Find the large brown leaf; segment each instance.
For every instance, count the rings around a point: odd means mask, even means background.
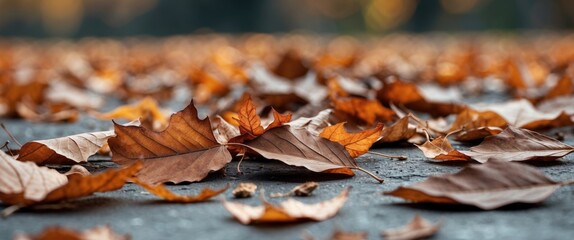
[[[557,140],[533,131],[510,126],[501,133],[497,135],[488,137],[479,145],[470,148],[470,151],[460,151],[463,153],[482,163],[492,160],[511,161],[540,160],[554,160],[564,156],[574,151],[574,147],[563,143]]]
[[[465,168],[459,172],[454,174],[447,174],[439,176],[433,176],[422,182],[410,186],[400,187],[390,192],[385,192],[385,195],[390,195],[403,198],[415,202],[452,204],[461,204],[472,205],[485,210],[490,210],[514,203],[537,203],[542,201],[548,197],[557,189],[561,186],[573,182],[558,182],[551,180],[535,168],[519,163],[491,161],[481,165],[473,165]]]
[[[219,170],[231,161],[232,157],[226,147],[218,143],[215,138],[208,118],[200,120],[197,115],[197,111],[192,102],[184,109],[171,116],[169,124],[165,130],[158,132],[140,126],[122,126],[115,124],[115,131],[117,136],[109,139],[109,144],[113,155],[112,160],[120,164],[129,164],[141,159],[144,165],[143,169],[138,174],[138,178],[144,182],[154,184],[165,182],[179,183],[186,181],[192,182],[199,181],[206,177],[210,172]]]
[[[410,223],[402,227],[395,229],[391,229],[382,231],[381,234],[386,240],[410,240],[423,239],[429,237],[433,235],[440,230],[440,224],[434,224],[426,220],[417,214],[411,221]]]
[[[396,142],[400,141],[407,140],[414,136],[416,132],[416,128],[409,128],[409,116],[404,116],[389,127],[383,128],[381,136],[382,136],[379,142],[384,143]]]
[[[114,131],[102,131],[100,132],[85,133],[52,139],[31,141],[23,145],[19,153],[18,160],[23,161],[31,161],[40,164],[74,164],[88,161],[88,157],[96,153],[107,141],[110,137],[114,136]]]
[[[341,143],[339,144],[343,145],[352,158],[355,158],[365,153],[369,150],[373,143],[377,141],[380,137],[382,132],[383,124],[379,123],[376,127],[359,132],[355,133],[350,133],[345,130],[344,123],[339,123],[332,126],[327,127],[321,132],[320,136],[331,141]]]
[[[346,188],[335,198],[322,202],[314,204],[305,204],[290,198],[279,205],[274,205],[268,202],[264,201],[264,205],[255,207],[238,203],[224,201],[224,207],[240,222],[244,224],[259,223],[282,223],[304,221],[312,220],[313,221],[322,221],[333,217],[342,208],[348,197],[349,191],[350,188]]]
[[[355,169],[363,171],[367,173],[382,183],[383,180],[369,173],[365,170],[359,167],[342,145],[314,135],[305,129],[296,129],[289,126],[282,126],[268,131],[251,141],[245,142],[245,146],[266,158],[278,160],[290,165],[299,166],[304,167],[312,171],[321,172],[325,171],[350,175],[355,175],[350,169]]]

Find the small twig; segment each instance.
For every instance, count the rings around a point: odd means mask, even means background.
[[[21,149],[22,145],[11,133],[6,127],[4,124],[5,123],[0,123],[0,126],[14,142],[18,145]]]
[[[238,164],[237,167],[237,172],[240,174],[242,174],[242,171],[240,170],[240,166],[245,157],[245,151],[243,151],[243,152],[240,159]]]
[[[2,212],[0,214],[3,217],[1,218],[6,218],[17,211],[26,206],[23,205],[12,205],[2,210]]]
[[[369,171],[364,169],[360,167],[354,167],[350,169],[355,169],[361,171],[365,173],[376,180],[380,183],[383,183],[384,181],[383,179],[370,172]]]
[[[399,155],[397,156],[384,154],[382,153],[371,151],[366,152],[373,155],[376,155],[389,158],[392,159],[403,160],[407,160],[407,157],[405,156]]]

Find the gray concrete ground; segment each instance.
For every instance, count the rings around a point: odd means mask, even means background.
[[[77,229],[87,229],[98,225],[109,224],[116,232],[129,234],[136,239],[300,239],[305,231],[319,239],[326,239],[334,228],[350,231],[367,231],[370,239],[380,239],[379,230],[401,226],[410,220],[417,213],[435,222],[441,222],[443,227],[433,239],[574,239],[574,186],[562,187],[541,205],[515,205],[492,211],[482,211],[472,207],[409,204],[401,199],[380,195],[384,191],[389,191],[399,186],[420,182],[429,176],[456,172],[465,165],[437,163],[426,160],[419,150],[407,144],[374,149],[383,153],[407,155],[409,160],[399,161],[366,155],[357,159],[360,165],[384,178],[386,183],[380,184],[359,171],[354,178],[338,178],[330,175],[313,173],[306,170],[287,166],[275,161],[245,161],[242,165],[243,174],[237,174],[235,161],[227,167],[224,173],[214,173],[201,183],[169,186],[174,191],[181,194],[197,193],[202,187],[222,187],[229,183],[233,187],[242,182],[254,182],[267,193],[287,191],[296,185],[311,180],[320,182],[320,186],[312,197],[296,198],[304,202],[316,202],[336,196],[345,186],[354,186],[346,204],[334,218],[321,222],[307,222],[294,224],[245,226],[234,220],[217,199],[200,204],[183,204],[163,203],[136,185],[130,184],[115,192],[101,193],[72,202],[68,209],[48,210],[23,210],[5,219],[0,220],[0,239],[10,239],[15,233],[22,232],[36,233],[47,226],[59,225]],[[84,116],[81,122],[72,124],[33,124],[17,120],[2,120],[22,143],[29,140],[57,137],[94,130],[104,130],[112,125],[108,122],[100,122]],[[574,179],[574,153],[558,162],[534,164],[554,180]],[[96,171],[115,166],[107,157],[95,156],[86,166],[91,170]],[[565,142],[574,144],[573,128],[552,129],[549,134],[559,131],[566,133]],[[238,201],[251,204],[259,204],[257,197]],[[230,190],[222,195],[233,201]],[[8,139],[4,133],[0,133],[0,141]],[[282,199],[270,199],[274,203]],[[456,145],[457,149],[468,147]]]

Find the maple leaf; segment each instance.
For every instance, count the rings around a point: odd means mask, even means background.
[[[242,142],[247,140],[251,140],[262,134],[266,131],[283,125],[291,120],[291,115],[290,113],[282,115],[273,109],[272,108],[272,112],[274,120],[265,128],[261,125],[261,118],[258,116],[256,108],[251,99],[251,95],[245,94],[240,102],[240,107],[237,120],[239,124],[240,136],[230,141],[237,142]]]
[[[116,134],[112,131],[102,131],[100,132],[85,133],[52,139],[31,141],[23,145],[20,150],[17,159],[21,161],[31,161],[40,164],[74,164],[88,161],[88,157],[98,152],[98,151],[107,141],[111,137]]]
[[[296,129],[289,126],[282,126],[268,131],[253,140],[244,143],[245,146],[266,158],[278,160],[290,165],[300,166],[316,172],[327,172],[343,174],[353,176],[354,174],[351,169],[363,171],[381,183],[383,180],[363,169],[359,167],[343,146],[338,143],[313,135],[305,129]]]
[[[379,123],[375,128],[369,129],[356,133],[350,133],[345,130],[344,125],[346,123],[339,123],[332,126],[327,127],[321,132],[320,136],[331,141],[336,142],[343,145],[352,158],[355,158],[367,152],[373,144],[380,138],[383,128],[383,124]]]
[[[414,202],[429,203],[456,204],[463,204],[475,206],[484,210],[489,210],[498,208],[513,203],[537,203],[542,201],[548,197],[557,189],[561,186],[574,183],[574,181],[558,182],[551,180],[535,168],[522,164],[518,163],[494,161],[490,161],[484,164],[469,166],[454,174],[447,174],[439,176],[433,176],[422,182],[409,186],[400,187],[390,192],[385,192],[384,194],[403,198]]]
[[[314,221],[320,221],[328,219],[334,216],[342,208],[348,197],[350,188],[345,188],[339,195],[329,200],[313,204],[305,204],[295,200],[291,199],[286,200],[278,205],[274,205],[264,200],[263,201],[263,206],[257,206],[255,207],[238,203],[230,202],[224,200],[223,205],[237,220],[243,224],[260,223],[283,223],[305,221],[311,220]]]
[[[435,234],[440,230],[440,224],[434,224],[426,220],[417,214],[411,221],[410,223],[404,226],[397,229],[384,230],[380,234],[387,240],[411,240],[422,239],[430,237]]]
[[[90,175],[86,176],[79,174],[73,174],[66,176],[55,171],[44,167],[39,167],[31,162],[20,162],[0,151],[0,171],[2,172],[3,180],[0,184],[0,200],[8,204],[15,205],[30,205],[40,203],[47,203],[78,198],[90,195],[96,192],[104,192],[116,190],[122,187],[126,182],[130,178],[138,172],[141,168],[141,163],[135,163],[127,167],[120,169],[109,169],[96,175]]]
[[[470,148],[470,151],[460,151],[481,163],[491,160],[510,161],[543,160],[555,160],[568,154],[574,152],[574,147],[563,143],[557,140],[533,131],[510,126],[501,133],[497,135],[488,137],[479,145]]]
[[[129,235],[120,235],[114,232],[110,227],[106,225],[107,226],[99,226],[89,229],[82,231],[78,231],[58,226],[55,226],[46,228],[39,233],[35,235],[21,234],[15,236],[14,240],[50,240],[54,239],[77,240],[91,240],[95,239],[104,240],[127,240],[131,239]]]
[[[437,160],[446,160],[450,161],[457,160],[469,160],[470,157],[453,148],[448,139],[447,136],[440,136],[430,141],[427,133],[427,141],[421,145],[414,145],[420,149],[427,158],[431,158]]]
[[[141,159],[143,163],[143,169],[136,175],[141,181],[152,184],[167,182],[179,183],[186,181],[199,181],[206,177],[210,172],[222,169],[232,158],[225,146],[218,143],[215,138],[208,118],[200,120],[197,115],[197,110],[192,102],[184,109],[171,116],[168,127],[159,133],[144,127],[114,125],[116,136],[108,140],[112,154],[112,160],[120,164],[129,164]]]
[[[195,195],[179,195],[172,192],[163,185],[159,184],[154,186],[141,181],[136,178],[131,178],[131,181],[137,184],[149,192],[161,198],[166,202],[185,203],[193,203],[202,202],[207,200],[224,192],[228,189],[228,186],[223,188],[219,189],[204,188],[199,194]]]

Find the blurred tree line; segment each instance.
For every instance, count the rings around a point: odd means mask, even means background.
[[[517,31],[526,30],[566,30],[574,27],[574,1],[562,0],[356,0],[185,0],[0,0],[0,36],[52,37],[120,36],[146,35],[161,36],[202,32],[227,32],[231,33],[254,32],[283,32],[300,31],[341,34],[383,33],[397,31],[423,32],[430,31],[469,31],[492,30]]]

